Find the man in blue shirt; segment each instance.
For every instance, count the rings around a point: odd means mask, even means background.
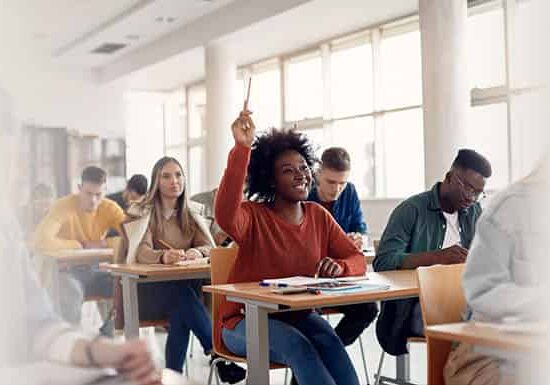
[[[363,246],[362,236],[367,233],[367,226],[364,219],[358,195],[353,184],[348,181],[350,173],[350,157],[347,151],[342,148],[333,147],[324,151],[321,158],[321,167],[316,176],[316,184],[312,189],[308,199],[320,204],[326,208],[360,250]],[[376,303],[365,303],[361,304],[342,306],[336,309],[345,315],[334,330],[346,346],[352,344],[373,321],[377,317],[378,309]]]

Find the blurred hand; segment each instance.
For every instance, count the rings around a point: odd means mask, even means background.
[[[185,252],[185,254],[183,258],[186,260],[193,260],[198,258],[202,258],[202,253],[198,250],[194,248],[191,248]]]
[[[94,240],[90,241],[82,241],[80,242],[83,248],[88,249],[103,248],[107,248],[108,245],[107,244],[106,240]]]
[[[468,252],[468,250],[458,245],[453,245],[453,246],[439,250],[439,251],[434,252],[435,256],[434,264],[460,264],[465,262]]]
[[[137,339],[133,339],[121,344],[116,344],[109,342],[99,342],[93,343],[92,350],[93,355],[98,364],[102,367],[108,367],[116,369],[119,373],[132,382],[139,385],[161,385],[161,376],[155,365],[145,342]]]
[[[344,271],[342,267],[335,261],[329,257],[324,257],[318,264],[319,277],[326,277],[333,278],[338,277],[342,275]]]
[[[251,147],[254,140],[255,134],[255,125],[253,121],[250,116],[251,112],[247,110],[240,112],[239,116],[233,123],[231,128],[233,133],[234,138],[236,143],[243,145],[247,147]]]
[[[214,235],[214,238],[216,245],[221,245],[228,237],[227,233],[224,232],[224,231],[220,231]]]
[[[362,234],[358,233],[348,233],[347,235],[358,249],[362,251],[363,245],[363,239]]]
[[[185,254],[182,250],[172,249],[167,249],[169,250],[165,250],[162,259],[161,258],[162,263],[167,264],[174,264],[178,262],[182,259]]]

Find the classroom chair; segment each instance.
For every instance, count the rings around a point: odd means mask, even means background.
[[[237,256],[238,248],[234,247],[227,248],[220,247],[211,249],[210,255],[211,275],[211,282],[213,285],[226,284],[228,280],[230,272]],[[213,344],[214,353],[219,356],[211,364],[208,381],[208,385],[212,385],[212,377],[215,374],[217,384],[219,385],[220,382],[216,364],[220,361],[228,361],[238,363],[246,363],[246,358],[232,354],[224,345],[222,341],[221,345],[215,338]],[[214,329],[219,321],[219,307],[223,299],[222,295],[215,294],[212,296],[213,320],[212,324]],[[270,369],[285,369],[285,378],[284,383],[287,384],[288,370],[288,366],[275,363],[270,363]]]
[[[427,267],[421,267],[417,269],[417,275],[420,293],[419,295],[422,312],[424,327],[441,324],[458,322],[462,321],[462,315],[466,307],[466,303],[462,287],[462,276],[464,269],[464,263],[454,265],[438,265]],[[443,374],[443,369],[452,346],[451,342],[436,340],[427,337],[428,357],[428,385],[439,385],[444,383]]]

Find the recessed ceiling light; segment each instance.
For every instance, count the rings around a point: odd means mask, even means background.
[[[154,19],[154,20],[159,23],[171,23],[175,21],[176,19],[175,17],[169,16],[159,16]]]
[[[124,37],[128,40],[135,41],[136,41],[140,39],[140,36],[136,34],[129,34]]]

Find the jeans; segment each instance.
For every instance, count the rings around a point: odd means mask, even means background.
[[[414,305],[410,320],[410,328],[412,335],[417,336],[424,336],[424,327],[420,303],[419,302]]]
[[[344,314],[343,317],[335,328],[335,332],[340,338],[342,342],[346,346],[350,346],[375,319],[378,313],[378,307],[376,303],[362,303],[360,304],[348,305],[340,306],[334,309]]]
[[[60,303],[61,316],[68,322],[72,324],[79,324],[81,320],[81,310],[85,297],[92,296],[111,298],[113,294],[113,279],[109,273],[99,271],[98,265],[92,265],[90,266],[82,266],[74,267],[59,273]],[[103,311],[102,315],[104,322],[108,312]]]
[[[270,361],[289,366],[300,385],[359,385],[358,379],[351,361],[342,343],[329,324],[318,313],[312,312],[300,320],[289,322],[269,318],[269,351]],[[233,330],[224,328],[222,334],[224,343],[230,351],[237,355],[246,356],[246,320],[241,320]]]
[[[185,359],[191,331],[196,336],[206,353],[210,353],[212,349],[211,319],[205,306],[202,301],[201,288],[203,280],[184,280],[156,283],[143,283],[138,285],[138,295],[140,303],[139,312],[139,320],[157,320],[168,319],[169,323],[168,335],[165,349],[166,367],[181,373]]]

